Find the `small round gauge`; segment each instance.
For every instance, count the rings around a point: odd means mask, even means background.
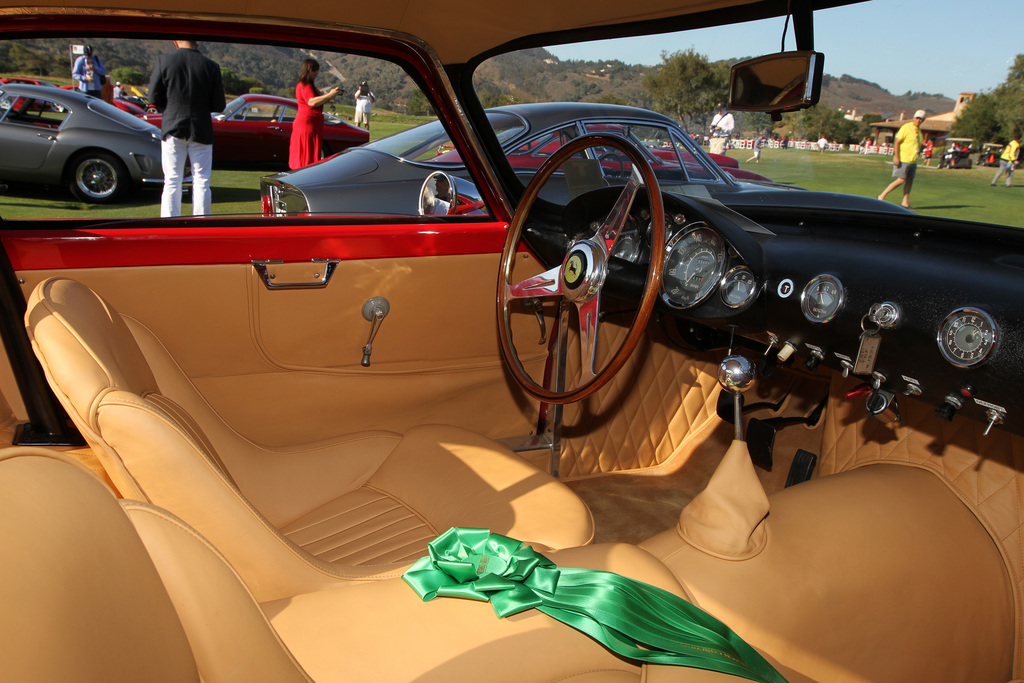
[[[722,279],[720,290],[723,302],[730,308],[738,308],[744,306],[756,295],[758,288],[755,276],[746,266],[736,266],[728,271]]]
[[[624,231],[619,234],[614,244],[611,255],[634,263],[638,262],[641,246],[641,240],[638,234],[634,229],[630,231]]]
[[[842,283],[832,275],[823,274],[817,276],[807,283],[801,294],[801,308],[804,315],[809,321],[816,323],[825,323],[831,321],[842,307],[844,300],[844,289]]]
[[[942,323],[937,339],[941,352],[948,361],[957,367],[970,367],[983,362],[989,357],[995,348],[998,337],[998,330],[994,321],[988,314],[981,310],[972,308],[960,308],[949,314]]]
[[[689,308],[704,300],[712,291],[721,278],[725,255],[725,244],[719,234],[702,223],[697,223],[675,235],[666,246],[665,268],[662,284],[662,296],[666,303],[676,308]]]

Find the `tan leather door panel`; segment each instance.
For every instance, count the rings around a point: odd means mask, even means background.
[[[403,430],[422,423],[453,423],[496,438],[524,435],[535,427],[536,405],[511,386],[498,355],[494,305],[497,258],[496,254],[341,261],[325,289],[269,290],[251,265],[157,266],[129,268],[100,268],[18,272],[28,293],[37,282],[54,275],[76,279],[98,291],[124,315],[138,321],[156,337],[210,403],[240,433],[257,442],[273,445],[299,443],[364,429]],[[359,365],[371,326],[361,315],[362,304],[371,296],[386,296],[392,307],[374,340],[370,367]],[[537,320],[525,315],[519,323],[536,336]],[[543,368],[538,346],[532,366]]]

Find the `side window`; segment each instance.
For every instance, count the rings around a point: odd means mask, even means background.
[[[275,121],[277,106],[269,103],[257,102],[248,106],[245,120],[264,123]]]
[[[688,144],[675,134],[673,134],[672,139],[674,149],[681,159],[688,176],[692,180],[701,181],[716,182],[720,181],[719,177],[707,166],[704,155],[698,155],[693,152],[690,144]]]
[[[226,104],[212,116],[214,160],[209,179],[211,216],[307,217],[324,216],[337,223],[409,222],[432,221],[420,215],[421,188],[430,174],[440,169],[459,179],[458,188],[466,196],[475,196],[463,157],[465,151],[452,144],[420,76],[414,77],[419,61],[403,61],[405,51],[372,53],[372,43],[358,43],[358,53],[349,52],[344,45],[312,52],[296,37],[292,43],[262,44],[200,41],[199,52],[220,67]],[[0,195],[0,219],[41,220],[76,218],[105,218],[158,218],[162,212],[161,199],[164,182],[159,115],[144,116],[61,87],[73,84],[68,57],[84,40],[56,37],[32,38],[33,69],[38,67],[56,87],[0,85],[0,178],[23,178]],[[93,44],[106,64],[134,75],[119,75],[124,91],[147,108],[148,80],[158,57],[175,49],[165,40],[95,35]],[[302,158],[291,160],[291,139],[297,114],[296,87],[306,59],[319,62],[314,85],[323,93],[337,86],[344,94],[325,105],[320,144],[296,145]],[[41,165],[28,158],[29,151],[41,151],[51,143],[68,159],[88,150],[112,159],[112,192],[81,192],[58,164]],[[368,123],[356,126],[354,91],[365,80],[374,96]],[[518,136],[527,125],[520,116],[497,114],[499,135]],[[0,71],[4,57],[24,40],[0,38]],[[185,216],[193,214],[193,192],[183,192],[180,212]],[[314,135],[312,125],[297,134]],[[69,135],[71,128],[88,134]]]
[[[40,98],[15,97],[4,101],[7,111],[5,121],[22,124],[50,130],[59,128],[63,123],[69,113],[65,107],[55,102]]]
[[[246,121],[248,117],[249,112],[249,108],[247,105],[243,105],[243,106],[239,108],[231,115],[230,120],[235,121]]]
[[[0,121],[5,120],[10,113],[16,112],[21,98],[12,94],[4,94],[0,99]]]
[[[562,146],[579,136],[579,129],[573,124],[549,132],[521,143],[509,151],[506,155],[513,168],[530,167],[539,167],[543,160],[553,154]]]
[[[65,107],[57,103],[45,100],[36,100],[38,107],[36,125],[48,128],[55,129],[60,127],[66,119],[69,113]]]

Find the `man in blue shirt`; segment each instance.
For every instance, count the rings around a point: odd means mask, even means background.
[[[73,65],[72,76],[78,90],[87,94],[97,97],[101,97],[103,85],[107,72],[100,58],[94,54],[91,46],[85,45],[83,54],[78,57]]]

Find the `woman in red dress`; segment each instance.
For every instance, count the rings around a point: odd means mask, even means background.
[[[311,164],[320,159],[322,151],[323,106],[326,102],[334,100],[342,91],[336,86],[326,93],[321,93],[316,87],[314,82],[319,71],[319,63],[314,59],[305,59],[302,64],[296,89],[296,96],[298,111],[293,124],[290,144],[289,167],[294,170]]]

